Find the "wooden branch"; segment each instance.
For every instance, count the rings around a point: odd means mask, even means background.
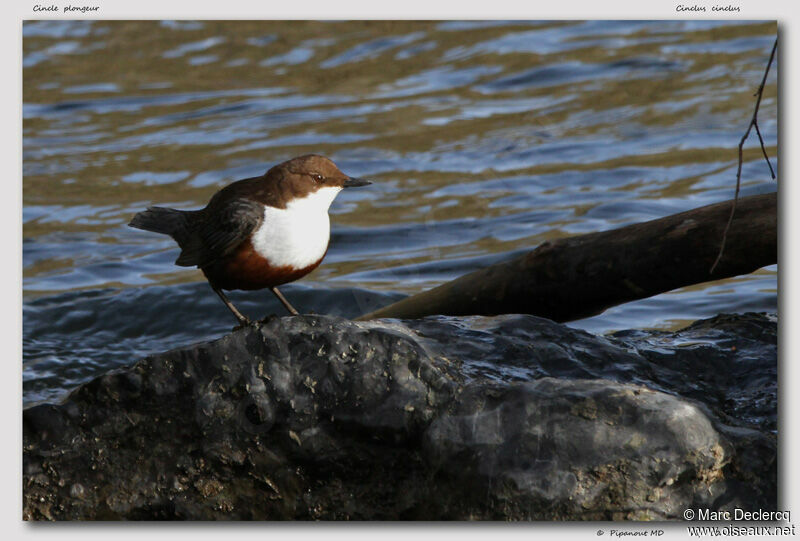
[[[508,313],[527,313],[562,322],[597,315],[612,306],[710,280],[709,271],[730,210],[731,200],[673,215],[613,230],[583,235],[546,242],[523,256],[476,271],[358,318],[362,320],[381,318],[418,318],[430,315],[494,315]],[[737,215],[730,223],[725,253],[720,259],[713,280],[752,272],[761,267],[777,263],[777,193],[740,198]]]
[[[758,126],[757,119],[760,104],[768,73],[777,49],[778,42],[776,38],[760,85],[754,95],[757,99],[752,117],[747,129],[740,141],[738,147],[738,162],[735,192],[731,207],[730,214],[727,221],[727,225],[723,233],[718,255],[710,269],[708,274],[713,274],[722,256],[725,249],[727,237],[732,219],[736,211],[737,203],[739,195],[741,182],[741,174],[743,162],[743,146],[754,126],[761,146],[764,157],[768,165],[772,179],[776,179],[775,174],[766,151],[765,145]]]

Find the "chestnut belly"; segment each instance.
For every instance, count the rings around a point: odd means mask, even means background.
[[[201,269],[210,282],[217,287],[226,290],[257,290],[276,286],[294,281],[313,271],[321,262],[324,256],[314,263],[303,268],[296,268],[292,266],[272,266],[269,261],[256,252],[251,242],[248,240],[227,257],[216,262],[211,266]]]

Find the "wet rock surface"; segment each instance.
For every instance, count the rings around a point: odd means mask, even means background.
[[[770,510],[776,508],[777,324],[773,316],[747,314],[717,316],[675,332],[628,331],[602,338],[539,318],[519,315],[356,323],[328,316],[274,317],[260,326],[241,329],[216,341],[152,356],[81,385],[60,405],[38,405],[24,410],[23,494],[25,519],[442,519],[471,520],[680,519],[685,508]]]

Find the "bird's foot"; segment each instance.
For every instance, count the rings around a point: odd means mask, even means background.
[[[267,324],[268,323],[274,319],[278,319],[280,317],[275,314],[273,313],[274,314],[269,314],[259,321],[259,323],[263,324]]]
[[[258,322],[251,321],[249,318],[243,317],[245,318],[239,319],[239,323],[237,326],[233,327],[232,331],[236,331],[250,326],[257,326]]]

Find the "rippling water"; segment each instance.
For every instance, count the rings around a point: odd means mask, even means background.
[[[125,227],[133,214],[151,204],[197,209],[226,182],[260,174],[275,163],[309,152],[327,154],[347,173],[376,181],[370,188],[343,191],[332,207],[332,244],[320,269],[283,291],[300,310],[354,316],[554,238],[619,227],[732,198],[737,145],[753,112],[754,96],[778,28],[774,22],[723,21],[401,22],[147,21],[32,21],[23,25],[24,249],[24,395],[26,402],[51,400],[95,374],[153,352],[221,335],[235,322],[197,271],[172,266],[178,250],[169,238]],[[642,327],[670,328],[721,312],[777,310],[777,266],[747,276],[695,286],[626,305],[572,325],[596,332]],[[773,164],[777,163],[777,65],[773,65],[761,105],[760,125]],[[776,191],[754,138],[748,144],[742,178],[744,195]],[[283,310],[267,291],[231,295],[236,305],[252,316]]]

